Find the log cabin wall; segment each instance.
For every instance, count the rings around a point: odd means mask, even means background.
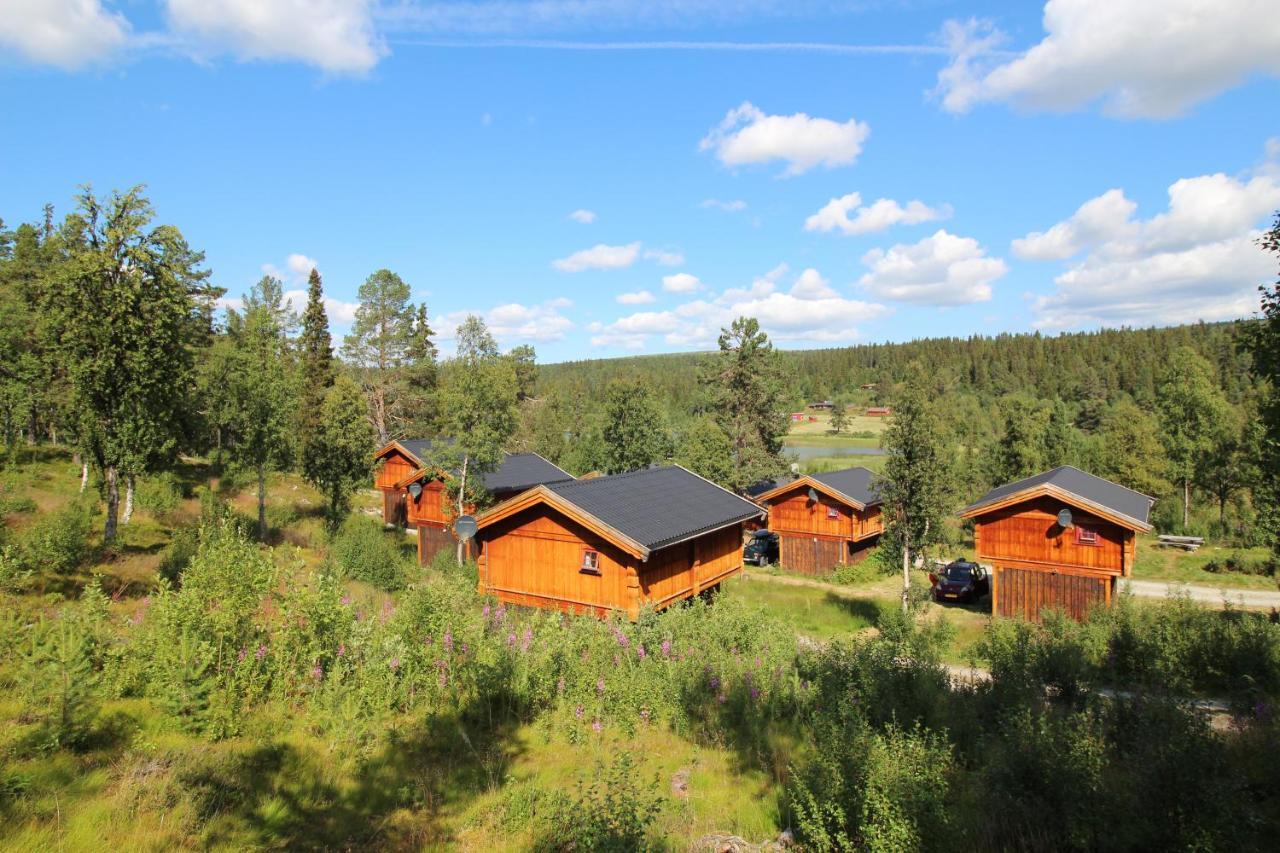
[[[1064,531],[1057,523],[1057,514],[1065,504],[1059,499],[1043,495],[999,509],[975,519],[975,549],[978,561],[992,564],[992,602],[993,614],[1039,621],[1044,608],[1060,608],[1074,619],[1083,619],[1091,607],[1111,604],[1116,577],[1131,573],[1136,532],[1072,506],[1073,528]]]
[[[480,590],[509,603],[600,615],[617,610],[630,614],[636,607],[633,599],[636,577],[635,559],[598,535],[544,504],[537,504],[482,531],[479,538],[480,556]],[[588,549],[599,553],[598,574],[582,572],[583,556]]]
[[[408,516],[410,511],[407,505],[407,496],[404,491],[396,488],[396,484],[418,469],[418,465],[399,450],[392,449],[383,457],[375,474],[375,488],[383,493],[383,519],[385,524],[391,524],[413,526]]]
[[[860,510],[819,492],[817,502],[809,500],[807,485],[800,483],[797,488],[769,501],[768,529],[779,534],[779,563],[789,570],[814,575],[830,571],[837,566],[865,556],[865,549],[856,547],[855,543],[883,533],[883,518],[879,505]]]
[[[640,603],[660,609],[674,602],[688,598],[716,585],[742,569],[742,525],[736,524],[724,529],[653,552],[647,562],[639,563],[637,570],[639,583]]]

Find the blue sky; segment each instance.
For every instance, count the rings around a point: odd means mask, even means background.
[[[532,342],[542,361],[707,348],[732,315],[753,313],[784,347],[810,347],[934,336],[1217,320],[1249,314],[1276,265],[1251,242],[1280,204],[1280,29],[1266,2],[1052,0],[1048,3],[633,0],[427,3],[350,0],[0,0],[0,214],[8,223],[35,219],[46,201],[65,212],[82,182],[104,191],[145,182],[161,220],[179,225],[233,298],[270,270],[300,289],[312,262],[323,274],[336,332],[344,331],[361,280],[383,266],[404,276],[447,336],[465,312],[485,315],[505,346]]]

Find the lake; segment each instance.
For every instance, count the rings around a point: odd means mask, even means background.
[[[803,461],[820,457],[869,456],[881,456],[886,454],[883,449],[875,447],[845,446],[814,446],[785,444],[784,449],[784,455],[792,455]]]

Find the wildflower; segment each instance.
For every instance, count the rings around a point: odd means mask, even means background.
[[[511,648],[515,646],[517,639],[517,635],[513,632],[508,635],[506,643],[509,648]]]
[[[505,619],[506,611],[504,604],[500,603],[497,608],[495,613],[495,617],[496,621],[502,621]]]
[[[400,660],[398,656],[394,656],[391,660],[389,664],[392,671],[397,671],[400,665]]]
[[[592,726],[593,731],[597,733],[601,732],[603,728],[602,722],[598,718],[593,721]]]
[[[490,605],[487,602],[482,609],[482,615],[486,620],[489,619],[491,611]]]
[[[245,648],[241,648],[238,653],[237,658],[237,662],[242,662],[246,659],[247,655],[247,651]]]
[[[324,672],[322,667],[318,663],[311,669],[311,677],[315,680],[319,680],[323,678]]]
[[[340,643],[336,653],[337,657],[342,658],[345,654],[345,643]]]
[[[351,598],[349,594],[347,594],[342,596],[340,602],[342,606],[349,606],[351,602]]]
[[[460,644],[460,653],[465,656],[468,652],[469,648],[467,643],[464,642]]]
[[[584,709],[582,705],[577,705],[575,708],[575,717],[579,720],[583,719],[584,713]]]
[[[562,677],[557,680],[557,693],[563,694],[565,690],[566,684],[565,679]]]
[[[629,644],[629,640],[626,635],[618,631],[615,635],[618,643],[620,647],[624,649],[628,648]]]
[[[718,704],[724,704],[727,698],[725,693],[722,692],[717,695],[717,700]]]
[[[447,653],[452,653],[453,649],[453,636],[450,629],[446,629],[442,639],[442,643]]]
[[[759,699],[760,693],[759,688],[755,686],[752,686],[749,692],[752,700],[754,701]]]
[[[636,654],[638,658],[642,660],[647,657],[647,653],[642,644],[637,644],[636,650]]]
[[[669,658],[671,654],[672,645],[669,639],[664,639],[661,645],[661,653],[664,658]]]
[[[526,628],[522,637],[522,651],[527,651],[533,643],[533,633],[531,629]]]
[[[721,683],[721,679],[716,675],[711,675],[709,682],[710,689],[714,691],[719,690]]]
[[[263,644],[259,644],[255,651],[255,657],[257,660],[261,660],[265,658],[267,651],[267,647]]]
[[[604,694],[606,688],[605,681],[601,676],[596,683],[596,689],[599,694]]]

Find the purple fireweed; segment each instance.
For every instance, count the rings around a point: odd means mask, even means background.
[[[661,653],[664,658],[670,658],[672,646],[670,639],[664,639],[661,645]]]
[[[397,671],[400,666],[400,660],[397,655],[390,660],[389,665],[392,671]]]
[[[345,647],[345,643],[340,643],[337,650],[336,654],[339,658],[344,656],[346,651]]]
[[[317,663],[311,670],[311,677],[315,680],[322,680],[324,673],[323,668]]]
[[[603,730],[603,724],[598,718],[593,721],[592,726],[594,732],[599,733]]]
[[[351,598],[349,594],[347,595],[343,595],[340,600],[341,606],[349,606],[351,602]]]
[[[602,677],[597,679],[596,686],[597,692],[604,695],[606,688],[605,681]]]
[[[584,709],[582,705],[577,705],[574,712],[577,719],[581,720],[584,715]]]
[[[512,631],[508,636],[506,641],[506,645],[510,648],[514,647],[517,641],[517,635]]]
[[[237,662],[242,662],[246,659],[247,655],[247,651],[245,648],[241,648],[238,653],[237,658]]]
[[[257,660],[261,660],[265,658],[267,651],[267,647],[263,644],[259,644],[255,651],[255,657]]]
[[[452,653],[454,645],[451,629],[446,629],[442,639],[442,643],[447,653]]]
[[[645,659],[647,655],[645,648],[642,644],[637,644],[636,650],[636,654],[639,659]]]

